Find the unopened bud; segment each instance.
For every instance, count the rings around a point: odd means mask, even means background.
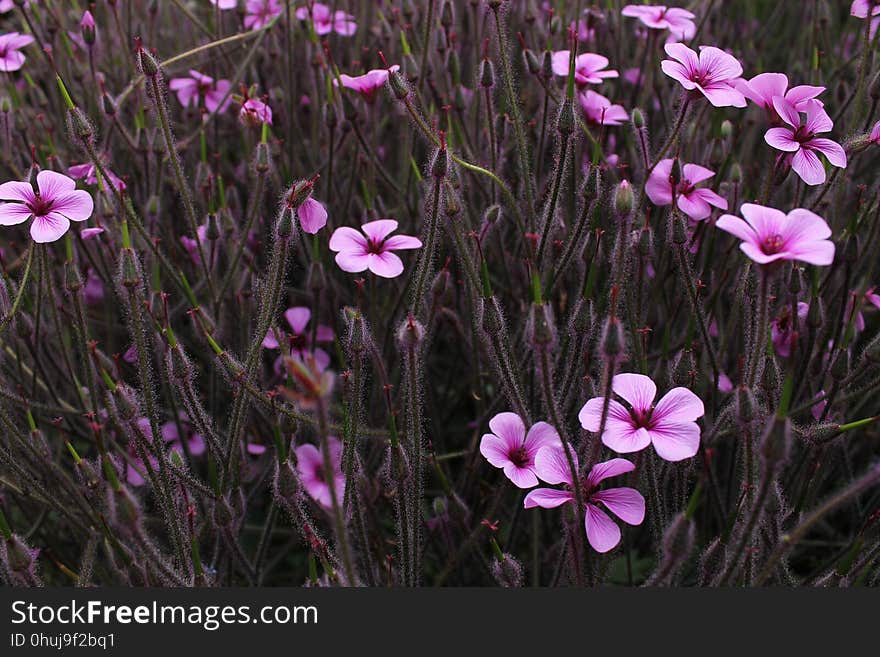
[[[631,213],[634,203],[634,197],[630,183],[626,180],[622,180],[615,189],[613,199],[613,207],[615,212],[618,217],[626,217]]]
[[[790,423],[787,417],[780,417],[775,415],[769,419],[763,435],[760,440],[760,454],[766,469],[773,470],[787,460],[790,450],[792,437]]]
[[[498,585],[505,588],[517,588],[522,586],[523,578],[523,570],[522,566],[518,560],[508,553],[503,553],[501,560],[494,556],[491,565],[491,571],[494,578]]]
[[[554,319],[550,305],[545,303],[533,303],[530,310],[526,328],[527,340],[535,350],[552,349],[556,341],[556,332]]]

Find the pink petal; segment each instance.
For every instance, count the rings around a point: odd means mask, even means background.
[[[645,191],[652,203],[659,206],[667,205],[672,202],[672,185],[669,179],[673,163],[673,159],[664,159],[659,162],[651,173],[645,187]]]
[[[774,109],[783,121],[784,121],[794,128],[798,128],[801,124],[800,116],[794,105],[781,96],[775,96],[772,100]]]
[[[498,468],[502,468],[510,462],[510,447],[504,439],[494,434],[485,434],[482,436],[479,450],[483,457],[492,465]]]
[[[56,241],[62,237],[69,230],[70,223],[68,219],[62,215],[51,211],[50,213],[42,217],[35,217],[30,228],[30,233],[33,240],[38,243],[47,243]]]
[[[421,248],[422,244],[421,240],[415,237],[406,235],[395,235],[385,239],[383,247],[388,250],[400,250]]]
[[[267,332],[261,344],[262,347],[269,349],[277,349],[279,346],[275,333],[276,329],[270,328]]]
[[[678,62],[670,60],[663,60],[661,63],[661,70],[668,76],[678,81],[685,89],[689,90],[696,89],[696,84],[690,78],[688,69],[682,64]],[[679,43],[667,44],[667,46],[676,45],[683,45]]]
[[[595,487],[602,481],[606,479],[630,472],[635,470],[634,464],[625,459],[619,458],[615,458],[608,461],[598,463],[592,467],[588,475],[588,482],[590,486]]]
[[[727,200],[722,197],[710,189],[703,188],[694,190],[693,194],[695,195],[707,203],[721,209],[726,210],[728,206]]]
[[[674,462],[693,457],[699,449],[700,437],[700,428],[695,422],[678,423],[664,421],[652,427],[650,431],[651,441],[657,454],[665,460]]]
[[[383,242],[387,236],[398,228],[398,221],[391,219],[380,219],[361,225],[361,231],[377,244]]]
[[[522,446],[526,437],[526,430],[522,419],[516,413],[508,412],[503,412],[497,414],[490,419],[489,426],[492,432],[497,436],[504,440],[510,450],[517,449]]]
[[[830,139],[822,138],[814,138],[809,142],[809,146],[823,153],[832,165],[842,168],[846,168],[847,164],[847,157],[844,149],[838,144]]]
[[[614,392],[625,400],[637,411],[644,412],[650,409],[657,392],[656,386],[650,378],[644,375],[635,373],[624,373],[615,375],[612,381],[612,388]]]
[[[553,52],[551,56],[551,65],[553,73],[560,76],[567,76],[569,73],[570,53],[569,49],[560,51]]]
[[[63,192],[56,196],[52,207],[52,211],[62,214],[69,219],[75,221],[84,221],[90,217],[94,209],[94,202],[91,195],[87,192],[83,190],[72,190],[74,191]]]
[[[368,254],[368,267],[370,271],[378,276],[386,278],[393,278],[400,275],[404,269],[401,259],[393,253],[387,251],[379,254]]]
[[[311,316],[311,312],[309,308],[305,307],[291,307],[285,311],[284,316],[287,322],[295,334],[303,335]]]
[[[720,217],[716,223],[716,227],[729,233],[742,240],[750,243],[756,241],[757,237],[755,232],[747,222],[735,215],[725,214]]]
[[[694,184],[696,184],[714,177],[715,173],[709,169],[696,164],[685,164],[682,168],[682,173],[684,178]]]
[[[681,211],[692,219],[697,220],[702,220],[708,217],[711,213],[711,207],[698,195],[693,192],[692,193],[679,195],[676,203]]]
[[[593,502],[601,502],[617,517],[628,524],[636,526],[643,522],[645,515],[645,499],[637,490],[626,487],[608,489],[594,493],[591,498]]]
[[[824,109],[822,103],[816,100],[809,100],[805,102],[806,121],[805,126],[808,132],[815,134],[829,132],[833,127],[833,122]]]
[[[538,479],[532,469],[516,466],[513,462],[509,462],[503,466],[503,471],[505,475],[514,485],[522,489],[529,489],[539,484]]]
[[[743,203],[740,209],[741,213],[753,228],[760,241],[763,241],[766,237],[781,233],[786,222],[786,215],[779,210],[765,206],[749,203]]]
[[[300,206],[297,210],[297,215],[303,231],[309,234],[315,234],[326,225],[328,215],[326,210],[322,204],[309,196]]]
[[[826,173],[823,165],[815,153],[805,148],[800,148],[794,155],[791,162],[792,168],[801,178],[805,183],[812,186],[824,183],[826,179]]]
[[[743,95],[738,91],[728,84],[722,82],[704,86],[697,86],[700,90],[713,106],[718,107],[726,107],[730,106],[737,107],[746,107],[746,101]]]
[[[610,551],[620,542],[621,534],[619,527],[610,519],[606,513],[593,504],[586,504],[585,523],[585,528],[588,540],[593,549],[600,553],[604,553]]]
[[[368,243],[366,237],[358,231],[350,227],[340,227],[335,230],[330,239],[329,244],[329,248],[333,251],[339,252],[346,251],[354,253],[366,255]]]
[[[700,64],[700,60],[696,52],[681,43],[668,43],[663,46],[665,51],[668,55],[682,64],[688,77],[693,73],[699,70]]]
[[[825,91],[826,87],[807,85],[800,85],[794,87],[786,92],[784,92],[785,99],[800,109],[800,106],[804,104],[804,101],[814,98]]]
[[[367,270],[370,264],[371,254],[366,254],[347,252],[338,252],[335,258],[337,265],[344,271],[351,273],[358,273]]]
[[[728,80],[741,77],[743,71],[742,66],[738,60],[728,53],[714,46],[700,46],[699,60],[700,66],[714,80]]]
[[[760,105],[765,108],[772,107],[772,98],[775,96],[784,96],[788,85],[788,80],[786,75],[781,73],[763,73],[753,77],[748,82],[744,81],[736,86],[747,98]]]
[[[10,202],[8,203],[0,203],[0,225],[16,225],[22,223],[30,218],[33,214],[29,207],[23,203]]]
[[[786,152],[796,152],[800,147],[800,143],[794,139],[793,131],[787,128],[779,127],[774,128],[770,128],[765,134],[764,138],[766,143],[776,149]]]
[[[528,454],[535,455],[541,447],[547,446],[562,445],[561,440],[555,428],[547,422],[539,421],[530,428],[526,436],[524,446]]]
[[[609,418],[605,431],[601,437],[603,444],[615,451],[622,454],[632,453],[642,450],[651,443],[651,437],[648,431],[643,427],[636,427],[632,421],[626,422],[621,422]]]
[[[557,446],[546,446],[539,449],[535,457],[534,472],[541,480],[549,484],[567,484],[571,485],[573,480],[571,467],[565,450],[570,449],[561,444]],[[578,469],[578,461],[577,456],[572,450],[570,454],[574,462],[576,472]]]
[[[10,181],[0,185],[0,200],[11,201],[32,202],[35,198],[34,190],[30,183],[19,181]]]
[[[652,420],[661,420],[665,422],[692,422],[703,416],[705,411],[703,402],[689,389],[682,387],[677,387],[668,391],[657,403],[652,414]]]
[[[573,492],[547,488],[538,488],[528,493],[524,500],[524,508],[529,508],[540,507],[549,509],[557,507],[574,500]]]
[[[598,432],[601,424],[601,416],[604,404],[604,397],[598,397],[588,400],[579,413],[578,417],[582,427],[587,431],[594,432]],[[613,418],[621,422],[629,422],[631,419],[629,412],[620,403],[613,399],[610,399],[608,409],[606,423]]]

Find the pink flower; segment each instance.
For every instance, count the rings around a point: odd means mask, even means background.
[[[93,227],[91,228],[85,228],[80,231],[81,238],[85,241],[93,239],[104,232],[104,228],[100,227]]]
[[[674,59],[661,61],[661,68],[666,75],[676,80],[687,90],[701,92],[714,107],[745,107],[746,101],[742,93],[733,86],[742,73],[742,67],[739,61],[729,54],[713,46],[700,46],[699,57],[695,51],[680,43],[668,43],[664,46],[665,52]]]
[[[816,265],[830,265],[834,259],[835,245],[826,238],[831,237],[831,230],[823,219],[809,210],[798,208],[786,214],[774,208],[746,203],[741,206],[740,211],[745,220],[733,215],[725,214],[716,223],[717,227],[743,240],[740,249],[751,259],[760,264],[767,264],[780,260],[797,260]]]
[[[535,458],[539,450],[545,446],[563,446],[556,430],[546,422],[537,422],[527,432],[523,421],[517,413],[503,412],[494,416],[488,423],[492,433],[483,434],[480,445],[480,452],[493,467],[502,468],[506,477],[517,486],[524,489],[536,486],[539,482],[535,472]]]
[[[616,126],[629,119],[627,112],[622,106],[614,104],[607,98],[591,90],[587,89],[577,93],[578,100],[587,118],[587,121],[596,125],[603,125]]]
[[[201,264],[201,258],[199,254],[199,243],[204,244],[206,240],[208,226],[207,223],[197,227],[196,240],[186,235],[180,235],[180,241],[193,263],[197,265]]]
[[[305,233],[312,234],[316,234],[326,225],[328,214],[322,203],[318,201],[310,196],[303,201],[297,209],[297,215],[302,229]]]
[[[195,70],[191,69],[188,78],[172,78],[169,83],[169,89],[175,92],[179,101],[186,108],[191,104],[198,105],[200,99],[204,98],[204,105],[209,113],[225,112],[230,102],[228,95],[231,85],[227,79],[214,81],[214,79]]]
[[[8,33],[0,35],[0,71],[9,72],[15,71],[21,69],[26,59],[24,55],[18,50],[34,42],[33,36],[21,34],[17,32]]]
[[[696,26],[694,22],[695,15],[687,10],[675,7],[640,5],[627,5],[621,12],[623,16],[637,18],[647,27],[658,30],[669,30],[672,38],[678,41],[684,41],[693,38],[696,33]]]
[[[868,302],[875,307],[880,309],[880,296],[875,291],[875,287],[868,288],[862,298],[862,303]],[[845,325],[849,324],[854,308],[855,302],[858,297],[858,293],[854,291],[849,295],[843,320]],[[855,331],[859,332],[865,330],[865,320],[861,310],[858,310],[853,320],[853,326]]]
[[[574,80],[579,87],[588,84],[601,84],[605,78],[617,78],[620,74],[615,70],[603,70],[609,65],[609,60],[602,55],[591,53],[582,53],[575,58],[575,65]],[[569,70],[570,51],[565,50],[552,53],[552,70],[556,75],[568,76]]]
[[[854,0],[850,11],[852,16],[862,18],[867,18],[869,14],[873,16],[880,15],[880,2],[877,0]]]
[[[772,343],[776,352],[780,357],[785,358],[789,357],[791,352],[793,328],[791,307],[787,304],[780,314],[772,321],[770,326]],[[797,307],[798,318],[802,322],[806,317],[809,310],[809,304],[802,302],[798,302]]]
[[[258,30],[268,25],[278,16],[283,12],[283,5],[277,0],[247,0],[246,5],[246,15],[244,21],[244,28],[251,30]]]
[[[322,348],[313,348],[311,330],[306,330],[311,317],[311,310],[306,307],[292,307],[285,310],[284,317],[292,332],[287,338],[290,346],[291,356],[305,362],[309,356],[313,357],[316,365],[321,372],[330,365],[330,356]],[[269,349],[278,349],[280,345],[278,340],[283,334],[270,327],[262,343],[263,347]],[[334,336],[332,329],[327,326],[319,324],[316,328],[315,335],[315,342],[333,342]]]
[[[639,451],[652,444],[660,457],[668,461],[679,461],[694,456],[699,448],[700,438],[700,428],[695,421],[705,413],[702,401],[687,388],[677,387],[670,390],[654,405],[657,389],[653,381],[645,375],[632,373],[614,375],[612,382],[612,391],[629,404],[628,408],[613,399],[609,400],[605,429],[601,439],[604,444],[619,453],[629,453]],[[579,419],[584,430],[599,432],[604,401],[601,396],[588,400],[579,413]]]
[[[709,189],[696,187],[697,184],[714,176],[714,172],[697,164],[684,164],[681,168],[681,179],[674,194],[678,208],[694,220],[706,219],[711,213],[711,206],[726,210],[728,206],[726,199]],[[664,159],[659,162],[651,173],[645,187],[646,193],[654,205],[663,206],[671,204],[673,200],[673,184],[670,178],[673,166],[673,159]]]
[[[880,146],[880,121],[878,121],[873,127],[869,137],[869,142]]]
[[[817,185],[826,181],[826,172],[815,151],[823,153],[832,165],[842,168],[847,167],[847,158],[844,149],[838,144],[830,139],[817,137],[816,134],[829,132],[834,125],[820,103],[814,99],[805,102],[806,121],[802,123],[797,109],[788,101],[781,97],[777,96],[772,99],[774,107],[780,117],[789,126],[770,128],[765,134],[765,141],[773,147],[784,152],[791,153],[791,167],[807,185]]]
[[[77,180],[84,179],[86,184],[98,184],[98,169],[91,163],[84,163],[69,167],[67,171],[68,175]],[[109,179],[109,185],[104,181],[105,188],[110,187],[117,192],[125,190],[126,186],[125,182],[105,166],[104,169]]]
[[[177,422],[169,421],[163,424],[160,429],[163,440],[169,443],[171,451],[175,451],[181,455],[185,455],[185,451],[182,440],[186,440],[186,446],[192,456],[198,456],[202,454],[206,451],[206,444],[204,438],[194,430],[186,413],[181,411],[179,414],[180,429],[184,432],[184,439],[181,438]]]
[[[762,73],[748,80],[740,79],[735,83],[736,88],[748,99],[765,110],[770,115],[771,121],[777,122],[779,118],[773,104],[774,97],[782,97],[790,103],[799,111],[806,111],[806,101],[813,99],[825,91],[825,87],[808,85],[800,85],[788,89],[788,79],[786,75],[781,73]]]
[[[82,37],[85,43],[86,43],[90,46],[95,43],[96,35],[96,25],[93,16],[89,10],[86,10],[81,18],[80,27]]]
[[[328,439],[330,455],[330,460],[333,470],[332,474],[325,472],[324,458],[321,452],[314,446],[310,444],[305,444],[296,448],[297,469],[303,486],[308,494],[319,504],[328,510],[333,508],[332,496],[330,486],[333,485],[338,503],[341,504],[344,497],[345,487],[345,478],[341,470],[342,448],[342,443],[336,438],[331,435]]]
[[[339,79],[333,79],[333,85],[337,87],[341,81],[343,87],[356,91],[369,103],[373,103],[376,97],[377,91],[384,86],[389,77],[389,73],[399,70],[399,65],[394,65],[387,69],[373,69],[362,75],[353,77],[345,74],[340,74]]]
[[[272,110],[266,103],[256,98],[248,98],[242,105],[239,115],[239,119],[243,124],[253,126],[260,126],[263,124],[272,124]]]
[[[89,192],[75,189],[75,183],[72,178],[53,171],[43,170],[36,175],[37,190],[28,182],[13,181],[0,184],[0,200],[7,202],[0,205],[0,225],[16,225],[33,218],[30,229],[31,238],[38,243],[54,242],[62,237],[70,227],[70,221],[86,221],[91,215],[95,205]]]
[[[311,8],[304,6],[297,9],[295,15],[298,20],[307,20],[311,15],[316,35],[324,35],[334,32],[343,36],[351,36],[356,32],[357,26],[352,15],[340,10],[334,12],[325,4],[315,2]]]
[[[211,4],[215,6],[221,10],[229,10],[237,8],[238,0],[209,0]]]
[[[621,534],[619,527],[599,505],[603,506],[615,516],[629,525],[637,526],[643,522],[645,514],[645,499],[637,490],[626,487],[596,490],[603,480],[633,471],[636,467],[627,460],[619,458],[596,464],[590,471],[584,481],[573,483],[570,465],[565,453],[566,448],[561,446],[546,446],[540,449],[535,460],[535,470],[538,477],[550,485],[562,484],[564,489],[539,488],[529,492],[524,501],[524,508],[555,508],[567,503],[574,503],[576,499],[574,492],[575,484],[581,488],[585,505],[585,529],[587,538],[592,548],[600,553],[608,552],[620,542]],[[577,454],[571,454],[573,459],[577,465]]]
[[[350,227],[341,227],[336,229],[331,237],[329,244],[330,249],[336,252],[336,262],[343,271],[354,273],[369,270],[376,275],[387,278],[393,278],[401,274],[404,268],[401,259],[391,251],[420,248],[422,244],[418,238],[406,235],[388,236],[398,228],[398,221],[390,219],[380,219],[361,225],[362,233]]]

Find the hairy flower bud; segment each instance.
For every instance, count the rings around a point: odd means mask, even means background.
[[[402,349],[409,350],[415,350],[419,348],[424,341],[426,333],[425,328],[411,313],[401,324],[398,329],[396,335],[398,343]]]
[[[556,126],[558,133],[564,137],[570,136],[574,132],[575,126],[575,117],[573,101],[566,96],[560,104]]]
[[[632,122],[635,128],[641,130],[646,126],[646,122],[644,114],[641,109],[636,107],[637,108],[633,108],[631,118],[632,118]]]
[[[556,342],[556,330],[552,310],[549,304],[543,303],[532,303],[527,321],[526,332],[526,338],[529,343],[535,350],[552,349]]]
[[[404,100],[411,93],[408,85],[399,71],[390,71],[388,80],[394,96],[399,100]]]
[[[159,65],[154,56],[143,48],[139,48],[137,52],[137,64],[139,69],[145,77],[154,78],[159,75],[160,69]]]
[[[495,75],[494,66],[490,60],[487,58],[482,61],[480,69],[480,85],[486,89],[491,89],[495,84]]]
[[[626,180],[622,180],[615,189],[613,199],[613,207],[616,215],[620,218],[628,216],[632,211],[634,203],[634,197],[630,183]]]
[[[792,439],[791,425],[787,417],[780,417],[775,415],[769,419],[759,444],[759,452],[765,468],[769,471],[774,470],[783,464],[787,459],[790,451]]]
[[[736,390],[735,406],[736,412],[736,418],[739,423],[744,426],[750,424],[755,418],[755,414],[756,402],[752,393],[751,389],[745,386],[739,386]]]
[[[511,555],[507,553],[503,553],[501,560],[494,556],[490,567],[493,577],[499,586],[506,588],[517,588],[522,586],[523,580],[523,568],[519,561]]]
[[[625,341],[623,327],[618,319],[611,317],[606,320],[603,330],[600,342],[601,353],[607,358],[614,359],[620,356],[623,352],[625,348]]]

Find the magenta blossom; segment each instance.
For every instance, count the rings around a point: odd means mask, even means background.
[[[231,85],[228,80],[215,80],[209,76],[203,74],[196,70],[190,69],[189,73],[190,77],[170,79],[169,89],[175,92],[179,101],[184,107],[188,107],[192,104],[197,106],[201,99],[204,99],[204,105],[208,112],[212,113],[225,111],[230,103],[228,95]]]
[[[637,18],[647,27],[657,30],[667,30],[671,33],[670,38],[676,41],[684,41],[693,38],[696,33],[695,15],[685,9],[674,7],[643,5],[626,5],[621,12],[623,16]]]
[[[317,35],[322,36],[334,32],[342,36],[351,36],[356,32],[357,26],[352,15],[340,10],[334,12],[325,4],[315,2],[311,7],[305,6],[297,8],[295,15],[297,19],[303,21],[311,18]]]
[[[620,74],[615,70],[605,70],[609,63],[608,59],[601,55],[593,53],[583,53],[576,56],[574,64],[575,65],[574,80],[579,87],[588,84],[601,84],[605,78],[617,78]],[[565,50],[552,53],[552,70],[556,75],[565,76],[569,75],[570,51]]]
[[[297,469],[302,484],[306,492],[321,506],[329,510],[333,508],[333,503],[330,485],[334,488],[337,502],[341,504],[344,497],[345,487],[345,478],[341,470],[342,450],[342,443],[336,438],[331,435],[328,439],[331,465],[333,469],[333,473],[327,473],[325,469],[324,458],[321,451],[311,444],[305,444],[296,448]]]
[[[669,43],[664,46],[665,52],[674,59],[661,61],[661,68],[666,75],[678,81],[686,90],[702,93],[714,107],[746,107],[746,100],[742,93],[735,88],[735,84],[742,74],[742,66],[738,60],[724,51],[712,46],[700,46],[699,56],[695,51],[680,43]]]
[[[868,139],[869,143],[872,143],[876,145],[880,146],[880,121],[878,121],[873,127]]]
[[[741,206],[740,211],[745,220],[733,215],[725,214],[716,223],[717,227],[743,240],[740,248],[750,259],[760,264],[767,264],[780,260],[797,260],[816,265],[828,265],[833,262],[835,251],[834,243],[829,240],[831,230],[823,219],[809,210],[798,208],[786,214],[774,208],[746,203]]]
[[[652,203],[658,206],[664,206],[672,203],[674,194],[678,208],[694,220],[706,219],[711,213],[711,206],[726,210],[728,206],[725,199],[710,189],[696,187],[697,184],[714,176],[714,172],[697,164],[684,164],[681,168],[681,180],[674,191],[671,176],[673,165],[673,159],[664,159],[657,163],[646,184],[645,190]]]
[[[237,8],[238,0],[209,0],[211,4],[215,6],[221,10],[229,10]]]
[[[806,103],[825,91],[825,86],[799,85],[789,89],[787,75],[780,73],[762,73],[748,80],[742,79],[738,80],[735,86],[745,97],[764,109],[770,116],[771,121],[776,122],[780,120],[773,104],[773,99],[778,96],[783,98],[793,105],[797,111],[806,111]]]
[[[358,76],[351,76],[344,74],[340,74],[339,79],[333,79],[333,85],[337,86],[341,83],[343,87],[350,89],[359,93],[369,104],[375,101],[378,90],[382,88],[388,80],[390,72],[398,71],[400,65],[394,65],[387,69],[373,69],[362,75]]]
[[[651,444],[659,456],[668,461],[679,461],[694,456],[699,448],[700,438],[700,428],[695,421],[704,414],[704,406],[701,400],[687,388],[677,387],[670,390],[654,405],[657,389],[653,381],[643,374],[624,373],[613,376],[612,391],[628,403],[628,407],[613,399],[609,400],[605,429],[601,439],[604,444],[619,453],[629,453],[639,451]],[[599,432],[605,399],[601,396],[588,400],[579,413],[579,419],[584,430]]]
[[[311,317],[311,310],[306,307],[292,307],[285,310],[284,317],[292,332],[287,337],[290,347],[290,353],[292,357],[304,362],[309,357],[313,357],[317,368],[321,371],[325,370],[330,364],[330,357],[324,349],[312,346],[312,332],[307,327]],[[263,347],[269,349],[279,349],[279,339],[285,334],[270,327],[262,343]],[[330,327],[319,324],[315,330],[315,342],[332,343],[334,339],[334,333]]]
[[[268,104],[256,98],[248,98],[242,105],[239,114],[239,119],[242,124],[252,126],[260,126],[264,124],[272,125],[272,111]]]
[[[197,265],[201,264],[201,258],[199,254],[199,244],[205,244],[207,237],[208,223],[198,225],[195,239],[186,235],[181,235],[179,239],[190,258],[193,263]]]
[[[91,163],[84,163],[69,167],[67,172],[69,176],[78,180],[83,179],[86,184],[98,184],[98,169]],[[103,180],[104,187],[112,187],[117,193],[126,189],[126,183],[105,166],[104,169],[109,180],[109,185]]]
[[[773,99],[773,105],[780,117],[789,126],[770,128],[765,134],[765,141],[771,146],[784,152],[791,153],[791,167],[807,185],[817,185],[826,181],[826,172],[816,153],[821,151],[832,165],[842,168],[847,167],[847,158],[844,149],[834,141],[815,135],[832,130],[833,123],[817,100],[806,100],[805,107],[806,120],[802,123],[798,110],[790,102],[776,95]]]
[[[0,200],[7,202],[0,204],[0,225],[16,225],[33,218],[30,228],[30,233],[33,240],[38,243],[54,242],[62,237],[70,227],[70,221],[86,221],[91,215],[95,205],[89,192],[75,189],[76,184],[72,178],[53,171],[43,170],[36,175],[37,189],[27,182],[13,181],[0,184]]]
[[[539,482],[535,472],[535,459],[538,452],[543,446],[557,446],[561,447],[562,443],[556,430],[546,422],[537,422],[527,432],[523,421],[517,413],[503,412],[494,416],[488,423],[492,433],[483,434],[480,445],[480,451],[490,464],[498,468],[502,468],[506,477],[517,486],[524,489],[536,486]]]
[[[867,18],[869,15],[873,16],[880,15],[880,2],[877,0],[854,0],[850,11],[852,16],[862,18]]]
[[[21,69],[26,59],[25,56],[18,50],[34,42],[33,36],[21,34],[17,32],[8,33],[0,35],[0,71],[9,72],[15,71]]]
[[[247,0],[245,7],[246,9],[246,15],[244,19],[244,25],[246,29],[253,30],[258,30],[268,25],[278,16],[283,12],[284,8],[282,4],[279,0]]]
[[[336,229],[331,237],[329,244],[330,249],[336,252],[336,262],[343,271],[354,273],[369,270],[376,275],[387,278],[393,278],[401,274],[404,268],[401,259],[391,251],[421,248],[422,242],[416,237],[405,235],[388,236],[398,228],[398,221],[391,219],[380,219],[361,225],[361,232],[349,227],[341,227]]]
[[[587,89],[586,90],[578,92],[577,97],[589,123],[600,125],[617,126],[628,120],[628,115],[625,109],[620,105],[612,104],[608,98],[591,90]]]
[[[206,443],[203,437],[194,430],[185,412],[179,412],[179,429],[177,422],[169,421],[163,424],[160,429],[163,440],[169,444],[171,451],[184,455],[187,448],[191,456],[198,456],[202,454],[206,451]],[[181,430],[183,433],[183,439],[181,436]],[[185,440],[186,448],[183,444]]]
[[[771,323],[771,338],[776,352],[780,357],[785,358],[790,357],[793,335],[793,327],[791,307],[787,304],[781,312]],[[805,319],[809,310],[809,304],[802,302],[798,302],[797,307],[797,311],[798,317],[801,322]]]
[[[297,209],[297,216],[303,232],[310,234],[316,234],[326,225],[328,214],[322,203],[310,196],[303,201]]]
[[[535,470],[538,477],[548,484],[562,484],[564,489],[539,488],[529,492],[524,501],[524,508],[552,508],[577,501],[574,491],[575,485],[580,488],[585,506],[585,529],[588,541],[593,549],[600,553],[608,552],[620,542],[621,534],[619,527],[600,506],[600,504],[625,523],[636,526],[643,522],[645,514],[645,499],[639,492],[631,488],[625,487],[596,490],[603,480],[633,471],[636,467],[626,459],[617,458],[595,464],[584,480],[574,483],[571,468],[563,446],[546,446],[540,449],[535,459]],[[572,453],[572,458],[578,471],[576,454]]]

